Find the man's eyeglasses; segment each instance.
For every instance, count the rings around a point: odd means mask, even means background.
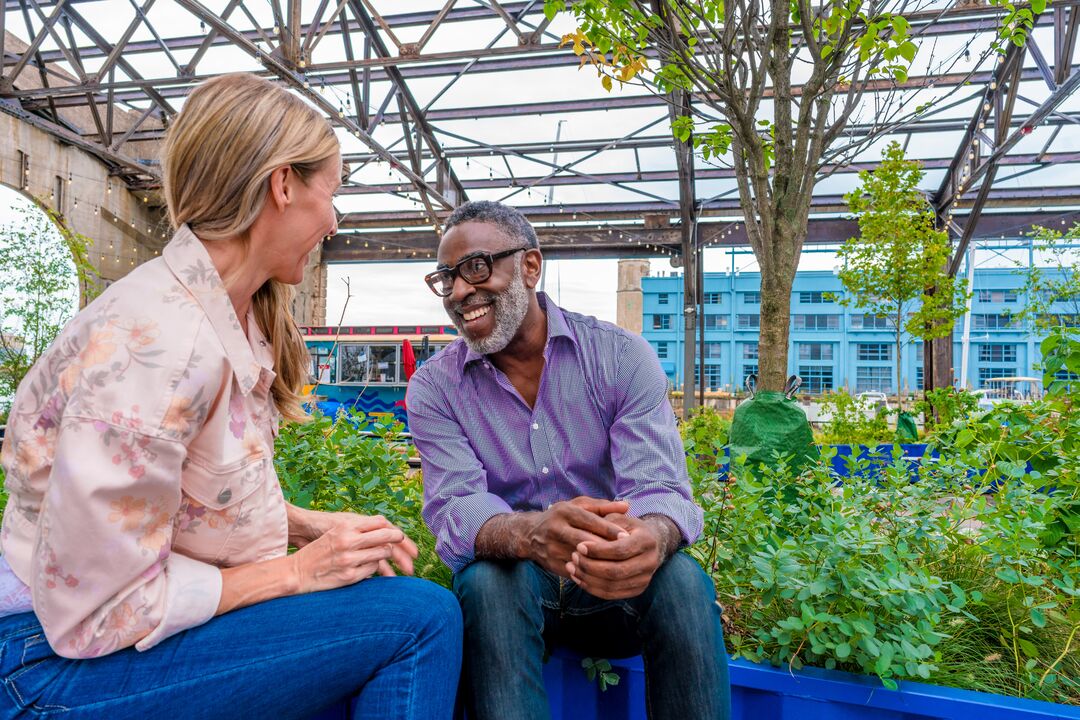
[[[425,282],[438,297],[448,297],[452,292],[455,277],[459,276],[469,284],[474,285],[482,283],[490,278],[494,261],[532,248],[524,246],[492,254],[484,252],[476,253],[465,257],[452,267],[440,268],[425,276]]]

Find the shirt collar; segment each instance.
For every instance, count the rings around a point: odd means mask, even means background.
[[[571,330],[561,309],[543,292],[537,291],[537,299],[541,309],[545,311],[547,322],[547,347],[551,343],[553,338],[560,337],[567,337],[575,346],[579,346],[577,338]],[[461,368],[462,373],[468,365],[477,361],[483,360],[486,356],[475,351],[466,344],[466,351],[463,357]]]
[[[179,228],[163,251],[164,260],[178,281],[198,302],[222,344],[242,393],[248,395],[258,381],[268,359],[272,365],[272,356],[267,345],[259,345],[261,358],[257,358],[256,353],[240,325],[230,298],[206,249],[186,224]],[[267,343],[254,320],[253,312],[249,310],[247,321],[256,342]]]

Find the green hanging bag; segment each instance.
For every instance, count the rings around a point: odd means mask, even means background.
[[[900,443],[914,443],[918,442],[918,429],[913,415],[907,412],[900,412],[897,417],[896,434],[896,441]]]
[[[738,406],[735,411],[729,435],[729,457],[733,460],[741,455],[746,455],[748,467],[755,469],[763,464],[767,467],[776,467],[775,452],[790,456],[787,462],[793,474],[797,474],[820,457],[806,414],[793,398],[801,384],[801,379],[795,374],[788,379],[784,392],[768,391],[755,392],[756,376],[750,374],[745,383],[752,397]]]

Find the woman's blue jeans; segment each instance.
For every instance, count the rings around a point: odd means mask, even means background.
[[[463,698],[470,720],[538,720],[551,717],[542,677],[543,655],[557,645],[594,658],[617,658],[642,654],[645,668],[647,713],[653,720],[727,720],[730,716],[730,691],[720,614],[712,581],[691,557],[678,552],[657,571],[645,593],[627,600],[606,601],[591,595],[570,581],[551,574],[530,561],[476,561],[455,576],[454,589],[461,602],[466,627],[463,686]]]
[[[106,718],[110,720],[172,718],[189,720],[302,718],[357,694],[363,717],[426,720],[451,717],[459,677],[462,623],[455,596],[435,584],[419,579],[374,577],[345,588],[272,600],[231,612],[169,638],[144,653],[129,648],[97,659],[69,660],[52,653],[33,612],[0,619],[0,718]]]

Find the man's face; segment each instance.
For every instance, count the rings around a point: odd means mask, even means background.
[[[522,252],[493,261],[490,278],[473,286],[459,276],[455,278],[452,293],[443,299],[444,306],[450,318],[470,348],[480,354],[498,353],[506,347],[517,333],[528,311],[529,297],[522,270]],[[437,259],[440,267],[453,267],[464,258],[481,252],[495,254],[523,244],[509,238],[495,225],[482,222],[465,222],[448,230],[440,243]]]

